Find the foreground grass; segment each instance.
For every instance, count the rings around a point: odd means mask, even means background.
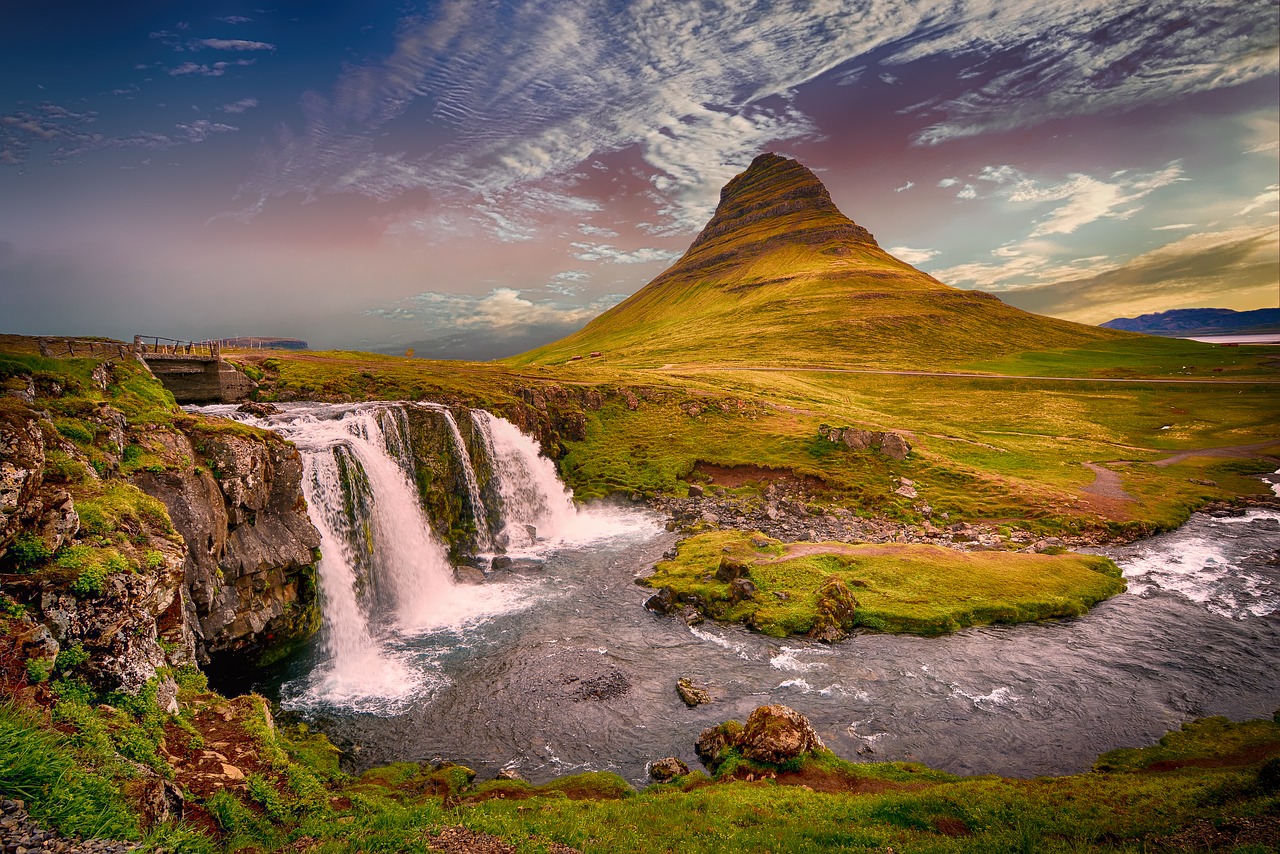
[[[782,545],[779,541],[738,530],[697,535],[679,543],[677,558],[659,563],[643,583],[652,588],[670,587],[678,600],[693,602],[707,617],[746,624],[769,635],[807,634],[834,622],[843,632],[856,628],[935,635],[974,625],[1017,622],[1082,615],[1092,605],[1125,590],[1120,570],[1106,557],[1072,554],[1028,554],[1004,552],[962,552],[931,545],[897,544],[851,546],[839,543]],[[747,577],[758,590],[748,599],[735,598],[730,577]]]

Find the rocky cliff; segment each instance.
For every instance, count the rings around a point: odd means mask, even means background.
[[[27,660],[28,681],[38,684],[55,672],[82,677],[101,690],[137,691],[167,666],[213,660],[262,662],[279,656],[319,629],[315,569],[319,536],[308,520],[300,486],[302,461],[294,448],[273,435],[218,420],[182,414],[141,364],[80,359],[59,360],[0,354],[0,375],[7,393],[0,397],[0,587],[11,625],[3,640],[16,661]]]

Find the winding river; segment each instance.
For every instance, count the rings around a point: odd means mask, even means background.
[[[918,761],[953,773],[1029,776],[1085,771],[1101,751],[1147,744],[1192,718],[1220,714],[1236,719],[1270,716],[1280,703],[1280,512],[1256,509],[1239,516],[1196,515],[1180,529],[1137,544],[1105,550],[1125,571],[1130,589],[1077,619],[971,629],[940,638],[862,634],[836,645],[780,640],[709,622],[691,629],[675,618],[650,614],[641,605],[651,592],[634,584],[675,541],[655,515],[628,506],[600,505],[560,510],[553,534],[511,548],[515,572],[491,572],[485,585],[433,587],[452,604],[444,612],[419,596],[410,611],[364,622],[363,658],[341,666],[328,609],[325,636],[305,654],[267,673],[253,686],[310,720],[346,751],[352,771],[392,761],[446,758],[469,765],[486,778],[507,767],[534,781],[583,770],[610,770],[641,785],[649,760],[674,754],[696,768],[693,744],[700,730],[772,701],[803,711],[833,751],[852,759]],[[292,437],[308,454],[325,447],[295,411],[263,423]],[[689,710],[673,688],[684,675],[707,687],[715,702]],[[326,415],[353,419],[354,408]],[[324,586],[327,609],[335,595]]]

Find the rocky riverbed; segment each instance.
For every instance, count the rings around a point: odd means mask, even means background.
[[[34,854],[38,852],[59,852],[63,854],[122,854],[141,850],[142,846],[134,843],[97,839],[84,840],[66,837],[54,832],[43,829],[30,817],[22,800],[0,800],[0,851],[4,854]]]

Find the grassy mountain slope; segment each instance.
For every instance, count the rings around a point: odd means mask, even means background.
[[[508,360],[513,365],[557,363],[598,350],[613,364],[638,367],[687,362],[772,365],[847,364],[893,368],[941,368],[1028,350],[1077,347],[1134,336],[1035,315],[1008,306],[989,294],[951,288],[880,249],[871,234],[840,213],[815,175],[796,161],[766,153],[725,186],[715,215],[681,259],[639,292],[565,339]]]

